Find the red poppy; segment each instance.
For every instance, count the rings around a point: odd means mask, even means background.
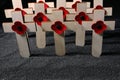
[[[69,14],[69,11],[64,8],[65,7],[61,7],[58,9],[63,11],[63,18],[65,19],[67,14]]]
[[[41,26],[41,23],[49,20],[47,17],[47,16],[44,15],[44,14],[40,12],[40,13],[37,14],[33,19],[37,24]]]
[[[101,5],[97,5],[95,9],[93,9],[93,11],[94,13],[94,10],[99,9],[100,10],[101,9],[105,10],[105,14],[107,14],[107,12]]]
[[[77,20],[79,24],[82,24],[82,21],[88,21],[89,20],[89,16],[84,12],[80,12],[75,18],[76,22]]]
[[[72,6],[72,8],[74,8],[77,12],[77,3],[80,3],[80,1],[76,1]]]
[[[28,30],[27,29],[26,25],[25,25],[18,21],[17,20],[14,24],[13,26],[12,24],[12,30],[18,34],[21,35],[26,34],[24,33]]]
[[[48,7],[49,9],[49,7],[46,3],[42,1],[38,1],[38,3],[44,3],[44,7],[46,11]]]
[[[58,21],[56,22],[54,22],[56,23],[51,26],[52,30],[54,30],[57,34],[61,34],[67,29],[66,25],[62,24],[62,22]]]
[[[103,21],[98,21],[92,25],[92,29],[98,34],[100,34],[104,32],[107,28],[107,27],[104,23]]]
[[[22,16],[23,16],[28,13],[25,12],[25,11],[19,8],[16,8],[15,11],[21,11],[22,12]]]

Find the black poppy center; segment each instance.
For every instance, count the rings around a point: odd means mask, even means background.
[[[42,19],[44,18],[40,17],[37,19],[41,22],[44,20]]]
[[[96,25],[97,30],[98,29],[102,29],[102,26],[100,25]]]
[[[61,25],[56,25],[56,27],[59,31],[60,30],[62,29]]]
[[[21,26],[17,26],[17,30],[19,31],[23,31],[23,28]]]
[[[81,21],[82,20],[85,20],[85,17],[84,16],[80,16]]]

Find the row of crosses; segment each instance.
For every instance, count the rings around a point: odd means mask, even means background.
[[[54,6],[54,2],[45,2],[45,0],[36,0],[36,2],[32,3],[28,3],[28,7],[30,8],[23,8],[21,0],[12,0],[13,5],[13,9],[6,9],[5,12],[6,18],[12,18],[12,22],[4,22],[3,25],[4,32],[15,32],[18,45],[20,53],[21,56],[24,57],[28,58],[30,55],[30,49],[28,41],[29,40],[28,35],[29,32],[36,32],[36,44],[38,48],[45,48],[46,46],[46,32],[53,32],[54,34],[55,47],[56,55],[61,56],[65,55],[66,51],[65,46],[65,31],[68,30],[74,31],[76,34],[75,38],[75,42],[76,46],[82,46],[82,48],[85,44],[85,32],[88,31],[92,31],[92,48],[91,52],[94,57],[98,57],[101,55],[102,51],[103,36],[103,32],[106,30],[114,30],[115,28],[115,21],[105,21],[105,16],[112,16],[112,8],[110,7],[104,8],[103,5],[103,0],[94,0],[94,7],[92,8],[90,8],[90,2],[82,2],[82,0],[73,0],[73,2],[66,2],[66,0],[57,0],[56,3],[56,7]]]

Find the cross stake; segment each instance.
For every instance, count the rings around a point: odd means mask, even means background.
[[[14,11],[10,14],[12,14],[12,18],[13,22],[3,23],[3,27],[4,31],[5,32],[9,33],[7,32],[11,33],[15,31],[12,30],[12,24],[13,26],[15,22],[18,21],[27,26],[27,31],[30,32],[36,32],[35,24],[31,23],[24,23],[23,21],[23,17],[21,11]],[[21,56],[24,57],[29,58],[30,54],[30,50],[28,40],[28,34],[26,31],[24,35],[20,35],[16,33],[16,35],[18,46],[20,53]]]
[[[94,31],[92,30],[91,26],[98,21],[103,21],[106,26],[107,26],[107,30],[114,30],[115,28],[115,21],[104,21],[105,11],[103,10],[95,10],[94,12],[94,16],[93,21],[83,21],[82,24],[85,30],[87,31],[91,31],[91,29],[93,33],[92,34],[92,55],[96,57],[99,57],[101,55],[102,51],[102,46],[103,38],[103,34],[98,34]]]

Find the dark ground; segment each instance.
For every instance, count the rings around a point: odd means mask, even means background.
[[[2,28],[0,30],[0,80],[120,80],[120,36],[119,38],[120,32],[120,18],[117,11],[115,11],[119,9],[115,3],[113,0],[106,0],[105,4],[108,1],[110,7],[110,5],[113,5],[114,10],[113,15],[115,15],[111,18],[115,19],[116,23],[116,30],[114,31],[106,31],[104,34],[103,52],[101,57],[99,58],[92,57],[90,53],[91,51],[91,33],[87,31],[86,41],[86,45],[83,47],[76,47],[74,43],[75,42],[74,38],[75,34],[72,32],[67,32],[66,35],[66,43],[67,55],[63,57],[61,57],[55,56],[54,46],[53,35],[52,33],[47,33],[47,47],[44,49],[37,49],[35,45],[35,37],[34,33],[30,33],[29,39],[31,50],[31,52],[32,56],[28,59],[23,58],[19,55],[18,48],[16,43],[16,39],[14,33],[11,34],[7,33],[3,33]],[[2,15],[0,15],[1,17],[1,22],[5,22],[10,20],[4,19],[2,8],[3,9],[8,6],[6,5],[7,6],[2,7],[1,11]],[[5,4],[8,0],[4,0],[1,4]],[[110,2],[114,3],[110,4]],[[7,5],[9,6],[10,4]]]

